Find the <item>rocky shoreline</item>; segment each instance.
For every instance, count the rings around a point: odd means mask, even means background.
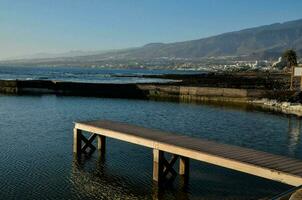
[[[36,95],[49,94],[75,96],[88,96],[108,98],[128,98],[137,99],[173,101],[192,103],[205,103],[210,104],[240,106],[244,105],[271,111],[279,112],[298,116],[302,116],[302,107],[300,93],[285,89],[288,77],[283,74],[246,74],[212,74],[178,75],[161,75],[151,76],[154,78],[172,78],[179,81],[171,83],[131,83],[127,84],[85,83],[47,80],[0,80],[0,93],[22,95]]]
[[[255,106],[259,106],[264,109],[282,113],[291,115],[295,115],[299,117],[301,117],[302,115],[302,104],[300,103],[283,102],[279,102],[276,100],[269,99],[265,98],[261,99],[257,99],[246,102]]]

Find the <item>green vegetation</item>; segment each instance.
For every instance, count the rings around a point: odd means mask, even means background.
[[[296,52],[292,49],[289,49],[285,51],[282,56],[287,62],[287,66],[290,68],[294,66],[297,66],[297,56]]]

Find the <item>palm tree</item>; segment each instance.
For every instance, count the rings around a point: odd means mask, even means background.
[[[291,77],[290,90],[294,89],[293,88],[293,81],[294,73],[293,75],[294,71],[294,66],[297,66],[297,56],[296,52],[292,49],[289,49],[285,51],[282,56],[287,62],[287,65],[290,70],[291,68]]]
[[[297,65],[297,55],[295,51],[291,49],[286,50],[283,54],[283,58],[287,61],[288,65],[288,67],[292,67]]]

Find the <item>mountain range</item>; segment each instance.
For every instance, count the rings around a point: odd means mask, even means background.
[[[89,62],[94,62],[113,59],[127,59],[132,60],[134,59],[145,60],[165,58],[194,59],[199,59],[213,57],[234,57],[260,59],[275,59],[280,56],[284,50],[291,48],[297,51],[298,55],[302,53],[302,19],[282,23],[278,23],[226,33],[210,37],[200,39],[181,42],[169,43],[152,43],[139,47],[126,49],[95,52],[85,52],[79,51],[62,54],[55,54],[51,56],[41,55],[36,57],[32,56],[25,59],[12,60],[7,62],[27,63],[26,62],[32,63],[39,62],[37,63],[49,62],[54,63],[57,61],[61,63],[64,62],[74,62],[78,61],[82,63]]]

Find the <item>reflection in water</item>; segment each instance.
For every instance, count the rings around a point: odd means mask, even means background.
[[[0,199],[106,199],[110,198],[123,199],[152,199],[153,195],[157,199],[186,199],[188,195],[190,199],[258,199],[262,197],[269,197],[289,189],[289,186],[198,162],[192,161],[192,168],[187,193],[179,189],[177,178],[173,187],[167,189],[163,192],[152,193],[152,152],[153,151],[115,140],[108,140],[109,144],[106,154],[106,162],[98,162],[95,152],[92,157],[72,166],[73,157],[71,153],[73,121],[87,121],[105,118],[111,120],[120,121],[157,129],[185,134],[194,137],[199,137],[268,152],[302,159],[302,142],[288,132],[288,118],[283,115],[273,115],[259,111],[247,112],[243,110],[223,107],[165,102],[145,101],[121,99],[111,99],[76,97],[63,97],[49,95],[45,96],[0,96],[0,134],[3,139],[0,145],[0,171]],[[291,156],[289,146],[294,147],[295,155]]]
[[[96,199],[151,199],[155,200],[176,198],[182,200],[189,200],[189,194],[183,180],[182,182],[180,177],[179,180],[179,186],[175,188],[173,184],[166,185],[165,188],[159,188],[156,183],[151,184],[151,178],[150,183],[151,188],[145,189],[147,188],[142,188],[136,183],[131,182],[131,180],[119,176],[118,172],[112,173],[106,164],[104,156],[99,156],[98,159],[83,157],[79,158],[74,154],[73,158],[71,174],[71,181],[75,191],[82,197],[85,196],[89,198]],[[170,194],[172,190],[176,196]],[[137,194],[136,191],[140,191],[142,193]],[[93,164],[90,162],[95,162]],[[135,191],[132,190],[135,188]]]
[[[189,192],[181,188],[184,186],[180,185],[180,188],[174,188],[173,185],[170,185],[170,187],[164,188],[159,188],[157,184],[153,183],[155,184],[152,184],[152,200],[158,200],[167,199],[171,199],[171,195],[170,197],[167,190],[178,190],[175,193],[176,196],[173,197],[173,199],[185,200],[189,200]]]
[[[297,150],[298,145],[300,140],[301,124],[301,120],[299,118],[293,117],[288,117],[288,144],[289,152],[291,155],[295,155]]]
[[[94,199],[108,199],[109,196],[112,199],[138,199],[135,194],[132,194],[131,191],[128,191],[126,186],[128,182],[122,178],[115,175],[111,175],[109,170],[107,170],[104,158],[100,158],[95,160],[92,158],[78,158],[75,154],[73,158],[71,180],[75,190],[83,196]],[[94,165],[92,164],[89,166],[84,165],[96,160],[95,166],[96,167],[90,167]]]

